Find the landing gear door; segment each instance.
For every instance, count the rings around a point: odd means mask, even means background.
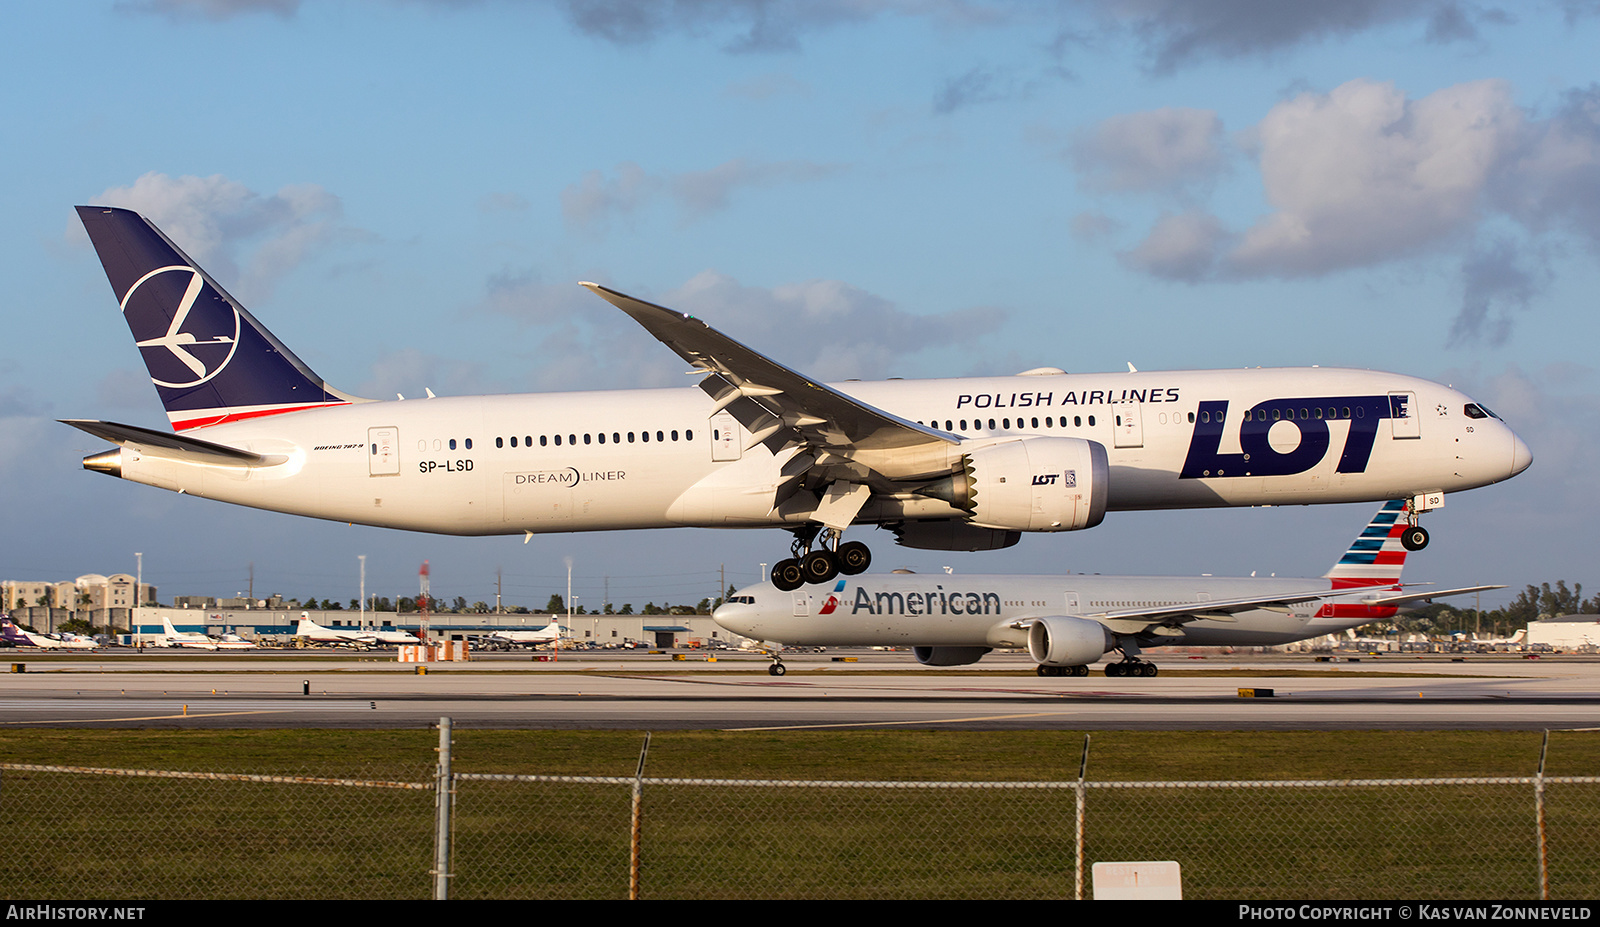
[[[400,463],[398,453],[398,427],[387,426],[369,428],[369,475],[374,476],[399,475]]]
[[[709,421],[712,444],[712,461],[735,461],[740,459],[742,450],[739,433],[740,426],[731,414],[724,411],[713,415]]]
[[[1396,439],[1411,439],[1420,438],[1420,419],[1416,405],[1415,394],[1411,392],[1390,392],[1389,395],[1392,436]]]

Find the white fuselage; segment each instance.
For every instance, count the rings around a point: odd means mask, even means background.
[[[760,641],[804,646],[890,646],[1024,648],[1029,640],[1025,620],[1052,617],[1091,617],[1120,610],[1192,605],[1249,597],[1329,592],[1333,582],[1326,578],[1236,578],[1159,576],[883,574],[844,578],[836,584],[783,592],[766,582],[745,588],[713,613],[718,624],[734,633]],[[1240,612],[1231,621],[1191,620],[1166,635],[1144,636],[1145,645],[1256,646],[1284,644],[1336,632],[1393,616],[1396,608],[1317,601],[1274,610],[1256,609]],[[1389,587],[1368,585],[1350,589],[1349,603]]]
[[[690,526],[751,527],[804,524],[816,510],[817,496],[807,491],[773,505],[783,466],[799,449],[744,448],[746,432],[699,390],[692,388],[441,398],[359,403],[237,421],[183,432],[188,437],[284,458],[273,466],[225,466],[124,447],[119,472],[126,479],[237,504],[346,522],[457,535],[481,535]],[[1226,371],[1148,372],[840,383],[833,388],[900,417],[971,439],[1070,437],[1103,443],[1109,462],[1108,509],[1117,510],[1373,501],[1468,489],[1510,478],[1528,464],[1528,448],[1497,418],[1465,415],[1469,397],[1434,382],[1387,373],[1328,367]],[[876,490],[855,523],[961,518],[965,514],[940,498]],[[1240,444],[1243,412],[1264,403],[1295,416]],[[1361,414],[1392,400],[1404,416]]]

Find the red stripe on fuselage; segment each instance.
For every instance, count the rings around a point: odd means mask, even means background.
[[[347,402],[334,402],[332,403],[320,403],[227,413],[213,419],[192,419],[173,423],[174,430],[179,432],[232,422],[317,408],[326,408],[351,404]]]

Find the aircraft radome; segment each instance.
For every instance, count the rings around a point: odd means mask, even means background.
[[[1392,617],[1406,605],[1439,597],[1502,588],[1498,585],[1443,589],[1399,583],[1405,560],[1405,500],[1384,505],[1327,574],[1318,579],[1087,575],[1029,576],[891,573],[840,579],[830,593],[779,590],[767,582],[740,590],[714,611],[714,620],[729,631],[764,642],[816,646],[910,646],[921,664],[940,666],[971,664],[996,648],[1027,648],[1042,676],[1082,676],[1107,653],[1121,652],[1123,660],[1106,664],[1106,676],[1156,676],[1156,665],[1139,658],[1143,648],[1170,645],[1215,646],[1278,645],[1334,633]],[[776,654],[770,673],[783,676],[784,666]]]
[[[1415,550],[1428,540],[1416,517],[1452,493],[1510,479],[1532,461],[1528,447],[1493,413],[1455,389],[1408,376],[1355,369],[1303,368],[1069,374],[1045,367],[1015,376],[823,384],[791,370],[689,316],[585,283],[706,375],[692,388],[367,401],[329,386],[151,223],[128,209],[77,207],[172,424],[173,432],[88,419],[66,422],[119,447],[84,459],[84,468],[209,499],[338,521],[455,535],[525,534],[666,527],[783,528],[794,534],[790,557],[773,567],[773,580],[785,589],[863,572],[871,560],[866,544],[841,538],[852,524],[887,528],[907,547],[947,550],[999,549],[1016,543],[1022,531],[1075,531],[1099,524],[1107,511],[1408,500],[1406,543]]]

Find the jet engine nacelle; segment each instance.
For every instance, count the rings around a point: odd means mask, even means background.
[[[915,646],[913,650],[916,658],[922,665],[939,666],[954,666],[971,664],[976,662],[992,650],[987,647]]]
[[[1100,443],[1077,438],[1036,437],[1006,441],[975,448],[967,454],[968,499],[971,525],[1005,530],[1052,532],[1092,528],[1102,521],[1107,508],[1109,473],[1106,448]]]
[[[1030,655],[1038,664],[1054,666],[1076,666],[1093,664],[1115,647],[1115,640],[1107,628],[1098,622],[1081,618],[1056,616],[1038,619],[1028,627],[1028,646]]]

